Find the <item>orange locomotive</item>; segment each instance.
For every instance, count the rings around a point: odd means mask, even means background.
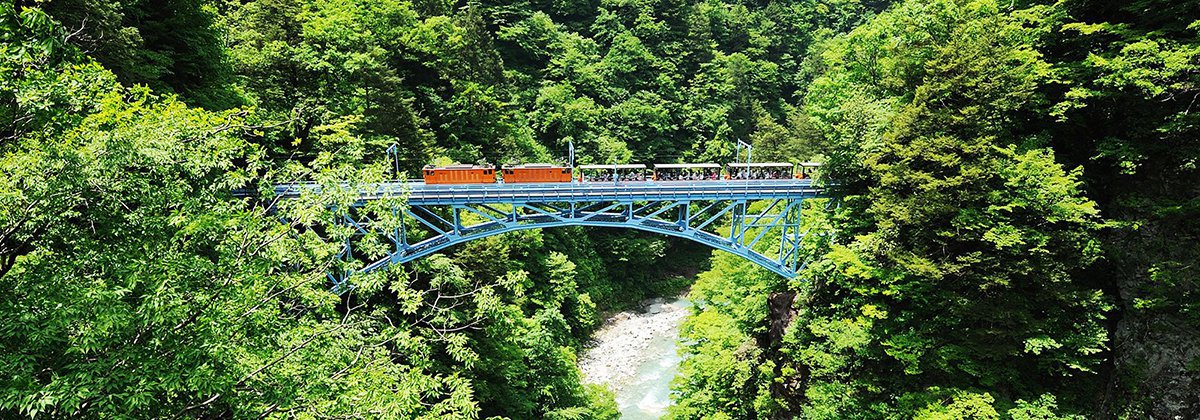
[[[431,165],[426,165],[423,169],[423,176],[426,184],[487,184],[496,182],[496,174],[493,166],[485,165],[458,164],[444,167],[435,167]]]
[[[526,164],[515,166],[503,166],[502,178],[504,183],[556,183],[571,182],[572,172],[572,167],[558,166],[548,164]]]

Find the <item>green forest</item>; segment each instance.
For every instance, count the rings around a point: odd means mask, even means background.
[[[0,353],[0,418],[152,418],[619,419],[612,392],[581,381],[577,355],[607,315],[647,298],[688,292],[695,306],[681,329],[684,360],[672,385],[672,419],[1200,419],[1200,2],[1185,0],[17,0],[0,4]],[[805,206],[807,264],[796,278],[786,279],[739,257],[677,239],[626,230],[574,227],[516,232],[467,243],[423,259],[352,279],[353,290],[331,290],[329,278],[344,234],[332,221],[354,196],[334,187],[306,199],[272,203],[233,194],[301,180],[336,185],[418,177],[425,164],[563,162],[572,144],[578,163],[729,162],[739,140],[753,145],[756,161],[823,162],[819,181],[829,195]],[[385,150],[397,144],[398,175]]]

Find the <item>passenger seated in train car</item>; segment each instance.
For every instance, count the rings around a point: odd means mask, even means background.
[[[803,162],[798,165],[795,178],[798,179],[813,179],[816,177],[816,173],[819,168],[821,164],[817,162]]]
[[[719,179],[721,165],[713,163],[698,163],[694,164],[684,163],[682,164],[654,164],[653,180],[658,181],[699,181],[709,179]]]
[[[581,165],[576,168],[579,174],[578,180],[581,182],[600,182],[606,180],[612,180],[613,176],[608,168],[609,165]]]
[[[637,182],[646,180],[646,165],[642,164],[620,164],[616,165],[583,165],[578,167],[580,174],[579,178],[580,182]]]
[[[622,171],[618,171],[618,180],[625,180],[633,182],[645,181],[645,176],[644,171],[637,170],[633,169],[627,169]]]
[[[789,163],[731,163],[727,165],[728,169],[728,179],[739,180],[774,180],[791,179],[793,175],[793,165]]]

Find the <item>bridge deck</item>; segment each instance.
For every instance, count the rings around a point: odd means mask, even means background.
[[[390,196],[399,196],[407,192],[407,202],[414,205],[490,204],[536,202],[615,201],[632,202],[678,200],[760,200],[782,198],[805,198],[817,196],[823,191],[814,186],[811,180],[733,180],[687,181],[599,182],[455,185],[429,185],[419,182],[391,182],[379,184],[377,188],[360,192],[360,199],[365,201]],[[319,190],[318,184],[286,184],[275,187],[275,193],[285,197],[294,197],[306,191]]]

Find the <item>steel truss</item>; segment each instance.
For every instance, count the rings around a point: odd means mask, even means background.
[[[389,207],[389,223],[376,221],[386,216],[361,204],[386,195],[387,187],[360,195],[360,204],[340,214],[338,223],[353,230],[337,257],[348,267],[362,266],[329,274],[335,287],[342,287],[351,276],[409,262],[465,242],[514,231],[569,226],[587,226],[635,229],[689,239],[742,257],[782,276],[795,277],[801,260],[800,243],[806,232],[801,231],[801,210],[804,199],[818,197],[821,192],[805,181],[785,180],[756,182],[734,181],[709,181],[689,183],[658,183],[538,185],[513,185],[438,187],[430,186],[405,187],[407,202]],[[277,192],[286,196],[291,190],[277,188]]]

